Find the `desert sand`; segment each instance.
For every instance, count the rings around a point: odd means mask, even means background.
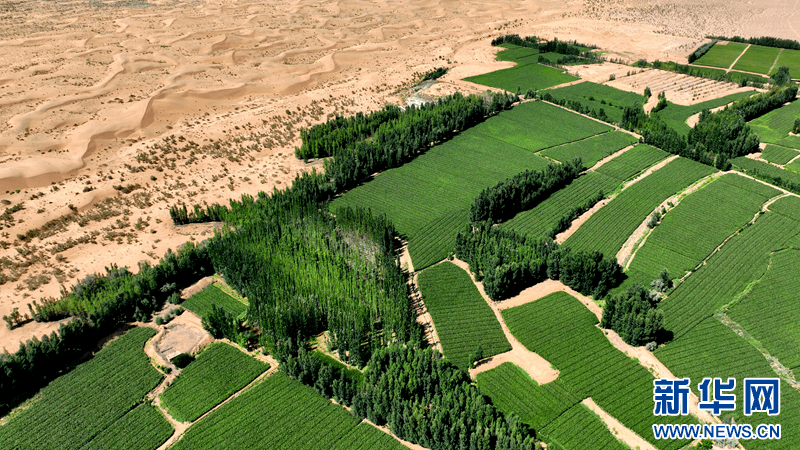
[[[0,7],[0,211],[21,203],[23,207],[0,225],[0,316],[16,308],[26,314],[28,302],[52,295],[113,263],[135,269],[140,261],[155,262],[169,248],[211,237],[215,224],[173,226],[168,213],[170,205],[222,202],[287,186],[298,172],[322,167],[318,160],[306,163],[293,157],[293,148],[299,144],[298,130],[336,115],[376,109],[387,103],[404,104],[417,74],[442,65],[453,69],[423,94],[428,97],[485,90],[460,78],[507,67],[512,63],[495,61],[490,38],[509,33],[578,40],[599,45],[609,56],[631,61],[642,58],[680,61],[710,34],[770,35],[800,39],[792,18],[797,8],[789,2],[742,1],[699,4],[681,0],[647,3],[625,0],[612,2],[527,0],[522,2],[428,0],[405,2],[350,0],[331,1],[135,0],[59,1],[7,0]],[[58,324],[29,324],[12,331],[0,326],[0,346],[13,351],[20,341],[57,329]]]

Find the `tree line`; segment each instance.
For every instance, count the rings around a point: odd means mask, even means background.
[[[600,298],[621,281],[622,270],[615,258],[604,258],[600,252],[573,251],[569,248],[560,246],[548,238],[523,235],[511,230],[507,230],[486,224],[468,224],[456,237],[455,255],[469,264],[469,268],[477,280],[482,281],[487,294],[492,300],[499,301],[515,295],[524,289],[548,278],[561,281],[582,294]]]
[[[551,163],[543,170],[527,170],[505,180],[498,182],[495,186],[484,189],[475,199],[470,208],[470,221],[475,222],[483,222],[500,223],[513,217],[520,212],[531,209],[554,192],[565,186],[575,179],[583,169],[581,158],[576,158],[563,164],[559,163]]]
[[[800,42],[795,40],[778,38],[765,36],[749,38],[745,38],[738,36],[731,37],[717,36],[707,36],[708,39],[721,40],[740,43],[787,49],[800,50]]]
[[[703,44],[695,50],[688,56],[688,60],[689,64],[690,64],[697,60],[707,53],[718,41],[716,40],[711,40],[713,41]]]
[[[531,98],[536,98],[537,96],[542,100],[570,109],[577,112],[608,123],[613,123],[607,115],[603,107],[596,110],[583,105],[580,101],[569,99],[557,99],[548,92],[542,93],[544,94],[533,93]]]

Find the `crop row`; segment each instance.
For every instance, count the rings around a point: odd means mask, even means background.
[[[580,157],[585,168],[590,168],[595,165],[598,161],[624,148],[637,142],[636,138],[626,133],[615,131],[610,133],[606,133],[583,140],[544,150],[540,154],[564,163],[573,159]]]
[[[781,50],[780,48],[751,45],[742,55],[736,63],[733,68],[735,70],[765,74],[769,73]]]
[[[237,300],[221,289],[216,284],[212,284],[183,302],[182,306],[196,314],[200,317],[206,317],[211,311],[212,303],[237,317],[245,313],[247,309],[247,305]]]
[[[634,360],[613,347],[600,329],[595,326],[597,319],[580,301],[562,291],[525,305],[503,311],[503,316],[511,332],[530,350],[539,354],[561,371],[559,377],[567,388],[581,398],[590,397],[604,410],[658,448],[665,449],[676,449],[686,444],[686,441],[659,441],[654,438],[651,426],[657,418],[652,415],[653,404],[646,400],[652,398],[654,377]],[[675,417],[676,423],[688,423],[694,420],[688,417]]]
[[[641,144],[609,161],[596,169],[596,172],[614,178],[620,182],[628,179],[661,161],[668,157],[668,153],[649,145]]]
[[[4,448],[22,449],[42,449],[46,448],[79,449],[96,435],[111,426],[142,401],[143,397],[159,383],[162,376],[150,363],[143,350],[145,342],[156,333],[151,328],[134,328],[96,354],[93,358],[53,381],[40,391],[38,400],[0,426],[0,442],[4,443]]]
[[[470,366],[470,358],[479,345],[482,349],[484,358],[511,350],[511,346],[508,342],[494,313],[471,280],[467,272],[448,261],[422,271],[418,280],[425,304],[432,318],[445,355],[451,362],[464,369]]]
[[[408,250],[413,262],[414,269],[418,271],[430,266],[446,258],[453,250],[457,233],[462,230],[464,226],[469,220],[469,211],[465,209],[452,212],[436,218],[419,228],[415,234],[409,238]]]
[[[615,255],[632,233],[662,201],[685,188],[697,180],[714,172],[714,168],[680,157],[624,190],[612,201],[593,215],[566,241],[566,245],[577,250],[591,251],[596,250],[605,255]]]
[[[364,444],[371,444],[375,448],[399,450],[406,448],[388,435],[381,436],[358,426],[360,420],[339,406],[318,395],[313,389],[291,379],[282,372],[278,372],[239,395],[190,428],[181,440],[171,447],[176,450],[187,449],[197,450],[225,448],[231,450],[262,448],[277,450],[319,450],[335,448],[365,448]]]
[[[768,143],[763,151],[761,157],[766,160],[773,163],[782,165],[786,164],[800,154],[798,150],[777,146]]]
[[[525,59],[517,59],[518,64],[513,67],[475,76],[465,78],[464,80],[479,84],[498,88],[513,92],[520,90],[524,92],[529,89],[537,90],[577,80],[578,78],[565,73],[561,70],[543,65],[537,64],[538,56],[531,57],[532,63],[524,63]]]
[[[161,413],[149,404],[141,404],[94,437],[90,442],[81,448],[81,450],[152,450],[162,444],[173,434],[174,430]]]
[[[694,64],[699,65],[725,68],[727,69],[745,49],[747,45],[742,43],[728,42],[724,45],[718,44],[714,45],[706,54],[694,62]]]
[[[731,412],[738,423],[760,424],[765,423],[781,423],[782,436],[780,440],[749,440],[746,445],[748,450],[786,450],[800,447],[800,393],[793,389],[786,382],[781,382],[780,414],[778,418],[768,416],[764,413],[755,413],[749,417],[743,415],[743,393],[742,388],[744,378],[777,378],[767,361],[756,348],[713,317],[709,317],[702,321],[682,337],[657,350],[655,354],[670,370],[677,378],[690,377],[692,389],[697,393],[697,384],[705,377],[719,377],[725,379],[732,377],[737,379],[736,396],[736,410]]]
[[[638,250],[630,266],[633,269],[649,275],[651,279],[656,278],[663,269],[667,269],[673,279],[682,277],[686,271],[691,271],[725,239],[753,218],[767,199],[780,193],[777,189],[767,187],[760,183],[736,174],[727,174],[688,196],[673,210],[666,214],[659,225],[654,229],[647,239],[644,246]]]
[[[800,101],[795,101],[788,105],[781,107],[751,121],[749,123],[753,131],[759,135],[761,141],[800,150],[800,137],[788,135],[793,127],[795,121],[800,115]]]
[[[621,122],[624,109],[644,102],[644,98],[643,93],[634,93],[620,90],[610,86],[588,82],[584,82],[576,84],[546,91],[557,100],[571,101],[580,103],[582,107],[599,112],[602,109],[610,122],[615,123]]]
[[[786,196],[774,202],[768,207],[770,211],[775,212],[795,221],[800,222],[800,199],[796,196]]]
[[[205,348],[197,359],[184,368],[176,379],[161,395],[161,399],[172,417],[181,422],[194,421],[211,409],[251,382],[260,374],[270,367],[226,343],[215,343]]]
[[[758,218],[754,224],[745,228],[741,233],[733,237],[699,269],[690,276],[672,292],[668,299],[662,302],[658,308],[664,312],[664,327],[678,337],[682,336],[704,319],[710,316],[741,294],[750,283],[762,276],[769,263],[770,251],[779,249],[787,238],[786,231],[797,227],[797,223],[778,214],[768,212]]]
[[[616,439],[598,416],[586,406],[582,404],[576,404],[549,425],[540,431],[548,443],[548,449],[584,449],[625,450],[630,448]]]

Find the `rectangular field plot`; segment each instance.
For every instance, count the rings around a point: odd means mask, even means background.
[[[635,361],[612,346],[601,330],[595,326],[597,319],[579,300],[562,291],[524,305],[504,310],[503,317],[510,330],[526,348],[539,354],[560,371],[559,378],[569,390],[581,398],[591,397],[602,409],[658,448],[674,450],[686,445],[688,441],[655,440],[651,424],[660,422],[660,417],[653,416],[653,375]],[[690,423],[696,421],[690,416],[678,416],[669,418],[677,423]]]
[[[38,450],[43,449],[80,449],[96,436],[111,427],[113,432],[116,422],[123,420],[162,379],[162,374],[153,367],[143,349],[146,341],[156,334],[155,330],[148,328],[134,328],[109,344],[88,361],[78,366],[70,372],[50,382],[27,407],[11,417],[6,424],[0,426],[0,440],[5,448]],[[155,430],[139,434],[138,440],[127,442],[129,448],[156,448],[171,435]],[[117,427],[127,428],[127,420]]]
[[[800,101],[793,101],[790,105],[781,107],[753,120],[748,122],[754,132],[758,134],[762,142],[765,142],[800,150],[800,137],[789,135],[795,120],[800,117]]]
[[[643,94],[638,94],[621,90],[610,86],[589,82],[580,83],[556,89],[548,90],[546,93],[551,95],[557,100],[571,101],[580,103],[582,107],[598,112],[602,109],[611,123],[619,123],[622,119],[622,114],[625,108],[644,103],[644,98]]]
[[[135,408],[96,436],[80,450],[152,450],[164,442],[174,433],[174,429],[159,411],[149,404],[141,404]]]
[[[595,165],[598,161],[624,148],[636,143],[637,139],[631,135],[617,131],[596,136],[580,141],[562,145],[557,147],[552,147],[541,152],[539,154],[553,159],[563,163],[578,157],[580,157],[585,168],[590,168]]]
[[[504,47],[506,49],[499,51],[496,55],[496,60],[503,61],[511,61],[516,62],[519,64],[525,64],[536,63],[538,60],[539,50],[533,48],[517,46],[512,44],[501,44],[500,47]]]
[[[800,222],[800,198],[793,196],[787,196],[776,201],[768,207],[769,210],[793,220]]]
[[[667,152],[645,144],[641,144],[628,151],[595,169],[596,172],[618,180],[620,182],[625,181],[631,178],[670,156]]]
[[[692,270],[729,236],[750,221],[769,198],[781,194],[778,190],[736,174],[727,174],[684,198],[675,209],[668,212],[657,227],[653,229],[644,244],[636,253],[629,268],[647,276],[648,281],[657,278],[662,270],[667,269],[672,278],[680,278],[688,271]]]
[[[238,317],[246,312],[248,306],[223,291],[220,287],[213,283],[183,302],[182,306],[203,318],[211,312],[211,305],[214,304],[218,307],[220,307]]]
[[[558,449],[573,450],[594,448],[608,450],[629,450],[630,447],[617,440],[598,416],[583,404],[577,404],[560,416],[553,422],[540,431],[548,445],[548,449]]]
[[[181,439],[170,448],[177,450],[201,450],[210,449],[244,450],[257,448],[275,450],[327,450],[331,449],[366,450],[373,449],[406,450],[404,446],[390,436],[359,420],[340,406],[332,403],[316,393],[313,389],[291,379],[282,372],[278,372],[244,392],[192,426]]]
[[[770,162],[781,165],[787,164],[791,160],[800,155],[800,151],[793,149],[778,146],[770,144],[767,144],[766,148],[762,152],[762,158]]]
[[[724,380],[730,377],[737,379],[736,392],[736,410],[722,414],[732,413],[738,423],[760,424],[765,423],[781,423],[782,436],[780,440],[759,440],[755,439],[746,441],[747,450],[787,450],[800,448],[800,394],[786,383],[781,382],[780,416],[770,417],[763,413],[755,413],[749,417],[743,415],[742,389],[744,378],[777,378],[767,361],[755,347],[713,317],[709,317],[700,323],[684,336],[653,352],[670,370],[676,378],[690,377],[692,390],[697,393],[697,384],[705,377],[719,377]]]
[[[729,68],[740,54],[744,51],[747,46],[746,44],[732,42],[728,42],[723,44],[719,43],[715,44],[707,53],[693,63],[695,65],[716,67],[725,68]]]
[[[773,254],[769,268],[752,290],[730,308],[728,315],[741,325],[763,344],[772,356],[777,357],[787,368],[794,369],[800,366],[800,329],[797,325],[800,321],[800,298],[798,294],[798,268],[800,268],[800,250],[788,249]]]
[[[474,353],[478,346],[482,347],[484,358],[511,350],[511,346],[508,342],[494,313],[471,280],[467,272],[449,262],[443,262],[420,273],[418,282],[425,304],[432,318],[445,355],[450,361],[465,370],[470,367],[470,356]]]
[[[714,172],[714,168],[683,158],[678,158],[627,188],[605,206],[592,215],[564,244],[576,250],[599,251],[606,257],[614,257],[631,234],[648,216],[652,211],[666,199],[679,192],[700,179]]]
[[[466,78],[463,80],[483,85],[503,89],[507,91],[516,92],[519,88],[523,93],[529,89],[538,90],[577,80],[579,79],[558,69],[540,64],[529,63],[531,64],[520,64],[511,68],[499,70],[485,74]]]
[[[783,49],[778,58],[778,60],[770,74],[773,75],[781,66],[785,66],[789,67],[792,78],[798,78],[800,75],[800,50]]]
[[[658,306],[664,315],[664,327],[678,338],[684,335],[704,319],[709,317],[741,295],[750,283],[760,278],[766,272],[770,259],[770,252],[781,248],[788,239],[800,232],[800,224],[777,213],[767,212],[759,217],[753,225],[744,228],[741,233],[733,237],[699,269],[693,273],[681,284]]]
[[[542,236],[555,227],[561,217],[563,217],[574,207],[582,205],[601,191],[606,195],[620,186],[620,181],[616,179],[597,172],[587,172],[576,179],[538,204],[534,208],[520,213],[501,226],[521,233]]]
[[[686,122],[689,118],[705,109],[712,109],[720,107],[745,97],[751,96],[756,91],[750,91],[746,92],[741,92],[714,99],[688,106],[679,105],[669,102],[667,106],[662,110],[654,113],[660,118],[670,127],[681,134],[687,134],[692,129]]]
[[[762,161],[755,160],[745,157],[739,157],[731,160],[734,168],[746,174],[756,177],[762,176],[774,179],[779,178],[784,181],[800,186],[800,174],[791,170],[782,169],[778,167]]]
[[[343,206],[359,206],[372,209],[374,213],[387,215],[402,235],[409,239],[409,248],[415,267],[419,269],[440,260],[453,249],[455,235],[467,221],[459,223],[458,211],[468,211],[476,196],[484,189],[526,170],[544,169],[550,162],[534,153],[545,148],[583,139],[612,129],[608,126],[580,116],[572,112],[541,102],[528,102],[495,116],[480,124],[431,149],[405,165],[382,173],[370,181],[351,190],[333,201],[330,206],[332,212]],[[422,259],[418,265],[416,258],[419,254]]]
[[[539,430],[549,424],[573,406],[582,400],[570,392],[559,379],[544,385],[539,385],[521,368],[510,362],[505,362],[497,367],[477,375],[477,383],[482,393],[490,397],[494,405],[505,414],[514,413],[533,428]]]
[[[755,45],[751,45],[734,65],[733,69],[746,72],[753,72],[768,75],[781,49],[773,47],[767,47]]]
[[[192,362],[184,368],[176,379],[161,395],[161,399],[171,416],[181,422],[194,421],[208,411],[251,382],[270,366],[247,355],[227,343],[216,343],[210,345]]]

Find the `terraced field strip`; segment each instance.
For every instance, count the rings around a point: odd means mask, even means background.
[[[180,375],[161,395],[161,400],[172,417],[181,422],[190,422],[194,421],[236,392],[242,389],[270,367],[226,343],[222,342],[212,344],[205,348],[195,360],[182,370]]]
[[[578,157],[582,159],[583,164],[585,168],[591,168],[600,160],[612,154],[637,142],[637,139],[629,134],[617,131],[613,131],[588,138],[580,141],[546,149],[537,154],[548,157],[563,163]]]
[[[546,148],[580,140],[612,130],[610,126],[584,118],[570,111],[536,101],[523,103],[484,122],[431,149],[408,164],[387,171],[333,201],[330,206],[332,212],[343,206],[359,206],[371,209],[375,214],[386,214],[401,234],[409,240],[409,250],[418,270],[444,258],[453,248],[455,235],[467,222],[460,223],[460,212],[468,211],[475,198],[482,190],[528,169],[534,170],[546,167],[549,162],[533,153]],[[480,167],[480,176],[476,176],[476,167]]]
[[[800,117],[800,101],[793,101],[792,103],[772,111],[760,117],[748,122],[754,132],[758,134],[762,142],[765,142],[786,147],[800,150],[800,136],[793,136],[789,134],[792,129],[795,120]]]
[[[615,123],[621,122],[624,109],[631,106],[644,103],[644,99],[643,92],[638,94],[618,89],[611,86],[589,82],[588,81],[568,86],[549,90],[546,92],[558,100],[569,101],[578,103],[584,108],[598,112],[599,113],[601,109],[608,118],[610,122]]]
[[[725,174],[681,200],[679,204],[665,215],[659,225],[652,230],[644,244],[630,261],[630,269],[635,273],[645,274],[645,279],[628,278],[648,286],[651,279],[656,279],[665,268],[673,278],[680,278],[687,272],[695,269],[697,265],[728,237],[753,219],[767,200],[780,194],[778,190],[737,174]]]
[[[225,310],[237,317],[244,314],[249,307],[222,290],[216,283],[209,285],[201,291],[183,302],[182,306],[202,318],[207,316],[211,312],[212,304]]]
[[[761,277],[767,269],[770,259],[770,252],[781,248],[790,237],[800,233],[798,222],[773,212],[767,212],[759,217],[751,226],[746,227],[738,234],[730,238],[727,243],[684,281],[658,307],[664,314],[664,326],[678,338],[689,332],[694,326],[737,299],[747,288],[750,284]],[[786,198],[782,198],[772,205],[781,204]]]
[[[765,149],[762,151],[761,158],[771,163],[780,165],[784,165],[788,163],[799,156],[800,156],[800,151],[793,149],[779,146],[771,144],[767,144]]]
[[[758,350],[714,317],[707,317],[685,334],[663,347],[656,350],[655,355],[664,362],[677,377],[690,377],[692,390],[697,393],[697,384],[705,377],[719,377],[724,380],[730,377],[737,378],[737,388],[743,385],[744,378],[775,378],[776,374]],[[786,450],[798,448],[800,444],[800,393],[781,380],[780,417],[769,417],[763,413],[755,413],[751,416],[743,416],[742,398],[737,395],[737,409],[731,412],[737,423],[748,423],[754,425],[764,423],[781,423],[782,436],[780,440],[749,440],[743,443],[748,450]]]
[[[278,450],[367,450],[377,448],[384,449],[405,450],[404,446],[389,435],[368,424],[364,423],[341,407],[318,395],[314,390],[291,379],[282,372],[278,372],[255,385],[196,423],[170,448],[198,450],[223,448],[231,450],[262,448]]]
[[[502,311],[503,317],[510,330],[528,349],[541,355],[560,370],[559,379],[563,381],[565,387],[581,398],[591,397],[602,409],[618,419],[621,423],[659,449],[678,449],[689,441],[655,440],[651,427],[659,418],[652,415],[653,407],[651,402],[641,400],[652,398],[654,376],[637,362],[612,346],[601,330],[596,327],[597,318],[582,305],[580,301],[564,292],[558,292],[527,304]],[[692,423],[695,419],[685,416],[669,418],[677,423]]]
[[[605,255],[615,255],[633,232],[651,212],[667,198],[715,171],[712,167],[679,157],[624,190],[604,207],[590,217],[564,244],[577,250],[599,251]]]
[[[735,64],[731,68],[740,71],[757,73],[767,75],[775,63],[780,53],[781,49],[773,47],[769,47],[754,45],[750,45]]]
[[[732,42],[728,42],[722,44],[718,43],[713,46],[707,53],[693,63],[692,65],[703,66],[707,66],[728,69],[732,67],[740,56],[744,53],[748,46],[747,44]]]
[[[466,272],[452,263],[444,262],[420,272],[418,281],[425,304],[432,317],[446,357],[455,364],[464,369],[468,369],[471,365],[470,357],[480,345],[483,350],[484,357],[488,357],[512,350],[490,306],[486,303]]]
[[[112,342],[88,361],[53,381],[40,391],[35,401],[12,416],[0,428],[0,440],[5,448],[38,450],[43,449],[79,449],[90,443],[95,437],[99,437],[98,445],[118,433],[130,432],[131,436],[126,442],[126,448],[155,448],[172,434],[171,427],[159,413],[160,421],[147,412],[135,411],[145,395],[158,385],[163,375],[153,367],[143,349],[146,341],[157,333],[151,328],[134,328]],[[148,422],[140,424],[125,416],[134,412],[137,417]]]

